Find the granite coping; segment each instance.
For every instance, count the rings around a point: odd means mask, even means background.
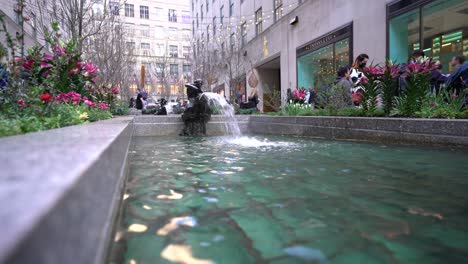
[[[389,142],[397,144],[414,144],[437,145],[468,146],[468,120],[442,119],[389,118],[344,117],[322,116],[299,117],[277,116],[260,116],[256,115],[251,117],[249,123],[250,131],[254,133],[273,134],[282,134],[306,136],[318,137],[330,139],[338,139],[365,140],[373,142]]]
[[[135,116],[134,123],[138,124],[139,123],[160,123],[164,124],[165,123],[182,123],[181,115],[169,115],[165,116],[149,115],[137,115],[139,116]],[[211,122],[222,122],[226,121],[226,117],[219,115],[212,115],[210,121]],[[249,122],[251,116],[247,115],[236,115],[235,117],[238,122]]]
[[[0,175],[0,218],[2,223],[0,229],[2,236],[0,240],[0,264],[6,261],[17,249],[40,225],[44,224],[44,218],[58,207],[62,206],[61,201],[71,193],[81,184],[83,178],[121,136],[126,131],[126,138],[121,139],[122,144],[129,144],[131,133],[128,129],[134,117],[122,117],[93,123],[10,137],[0,138],[0,165],[2,169]],[[119,153],[110,158],[121,158],[126,156],[126,148],[123,153]],[[116,171],[123,165],[118,164]],[[73,201],[79,210],[77,201]],[[122,145],[121,150],[128,146]],[[91,201],[81,201],[86,204]],[[39,260],[36,263],[46,263]],[[107,204],[110,208],[110,199]],[[44,245],[47,240],[44,236]]]

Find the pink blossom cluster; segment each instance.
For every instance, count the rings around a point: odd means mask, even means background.
[[[102,102],[101,101],[98,105],[101,110],[108,110],[109,108],[109,107],[106,103]]]
[[[432,61],[428,60],[420,62],[421,61],[413,61],[406,65],[406,73],[407,75],[428,74],[433,70],[434,70],[436,66]]]
[[[364,75],[370,77],[370,76],[379,77],[383,75],[384,73],[384,69],[380,67],[373,66],[369,66],[369,67],[364,68]]]
[[[293,91],[292,95],[293,99],[298,100],[304,100],[306,96],[306,94],[307,94],[305,89],[298,89],[294,91]]]
[[[390,64],[392,65],[387,65],[383,67],[384,73],[385,75],[390,77],[394,79],[399,77],[400,71],[401,71],[401,67],[400,65],[396,65]]]
[[[82,68],[83,72],[83,75],[90,77],[96,77],[97,74],[99,70],[98,69],[93,63],[89,62],[90,63],[86,63]]]
[[[119,88],[115,87],[113,87],[112,89],[111,87],[111,92],[114,94],[118,94],[120,92]]]
[[[55,100],[59,103],[67,103],[71,102],[75,105],[81,102],[82,98],[80,94],[72,91],[72,92],[58,94],[55,98]]]

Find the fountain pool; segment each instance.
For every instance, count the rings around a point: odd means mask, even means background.
[[[145,264],[150,263],[396,263],[468,263],[468,162],[468,152],[461,150],[376,145],[360,143],[318,140],[292,137],[257,137],[232,138],[220,137],[185,138],[181,137],[135,137],[129,156],[129,171],[124,198],[122,216],[118,224],[109,263]]]

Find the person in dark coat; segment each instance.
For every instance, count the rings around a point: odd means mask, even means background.
[[[138,87],[137,92],[136,105],[136,109],[141,110],[143,109],[144,101],[143,96],[140,89]]]

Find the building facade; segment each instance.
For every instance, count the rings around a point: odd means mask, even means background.
[[[24,31],[24,54],[27,49],[32,47],[36,45],[44,45],[44,39],[38,28],[35,14],[33,9],[30,8],[27,1],[24,1],[26,5],[23,12],[23,16],[22,17],[18,11],[18,0],[2,0],[0,7],[0,16],[3,16],[6,27],[10,35],[14,37],[22,32],[21,25],[23,23]],[[0,42],[6,46],[6,38],[4,34],[0,34]],[[21,56],[21,51],[18,49],[18,56]]]
[[[123,3],[109,1],[111,12],[120,17],[124,28],[128,51],[132,52],[134,73],[132,74],[131,91],[135,92],[137,87],[143,88],[156,99],[163,97],[171,100],[182,99],[185,95],[183,85],[187,82],[192,81],[191,71],[191,47],[190,43],[191,33],[190,0],[180,0],[176,1],[164,0],[128,0]]]
[[[362,53],[367,53],[374,64],[383,63],[387,57],[401,63],[406,62],[413,50],[421,49],[429,56],[442,62],[445,72],[450,72],[449,60],[456,55],[468,55],[468,1],[462,0],[356,0],[350,1],[332,0],[192,0],[192,25],[196,45],[203,45],[203,40],[210,31],[210,18],[213,26],[216,16],[233,17],[229,30],[233,30],[233,26],[241,28],[239,45],[244,60],[248,66],[244,70],[243,76],[246,88],[243,93],[248,95],[255,87],[260,97],[260,107],[267,111],[271,110],[265,103],[272,100],[280,100],[285,103],[288,89],[294,90],[299,87],[320,87],[332,81],[338,68],[352,63],[354,57]],[[206,8],[207,3],[213,9],[211,14]],[[233,95],[229,88],[225,88],[227,95]],[[281,92],[281,100],[273,95]]]

